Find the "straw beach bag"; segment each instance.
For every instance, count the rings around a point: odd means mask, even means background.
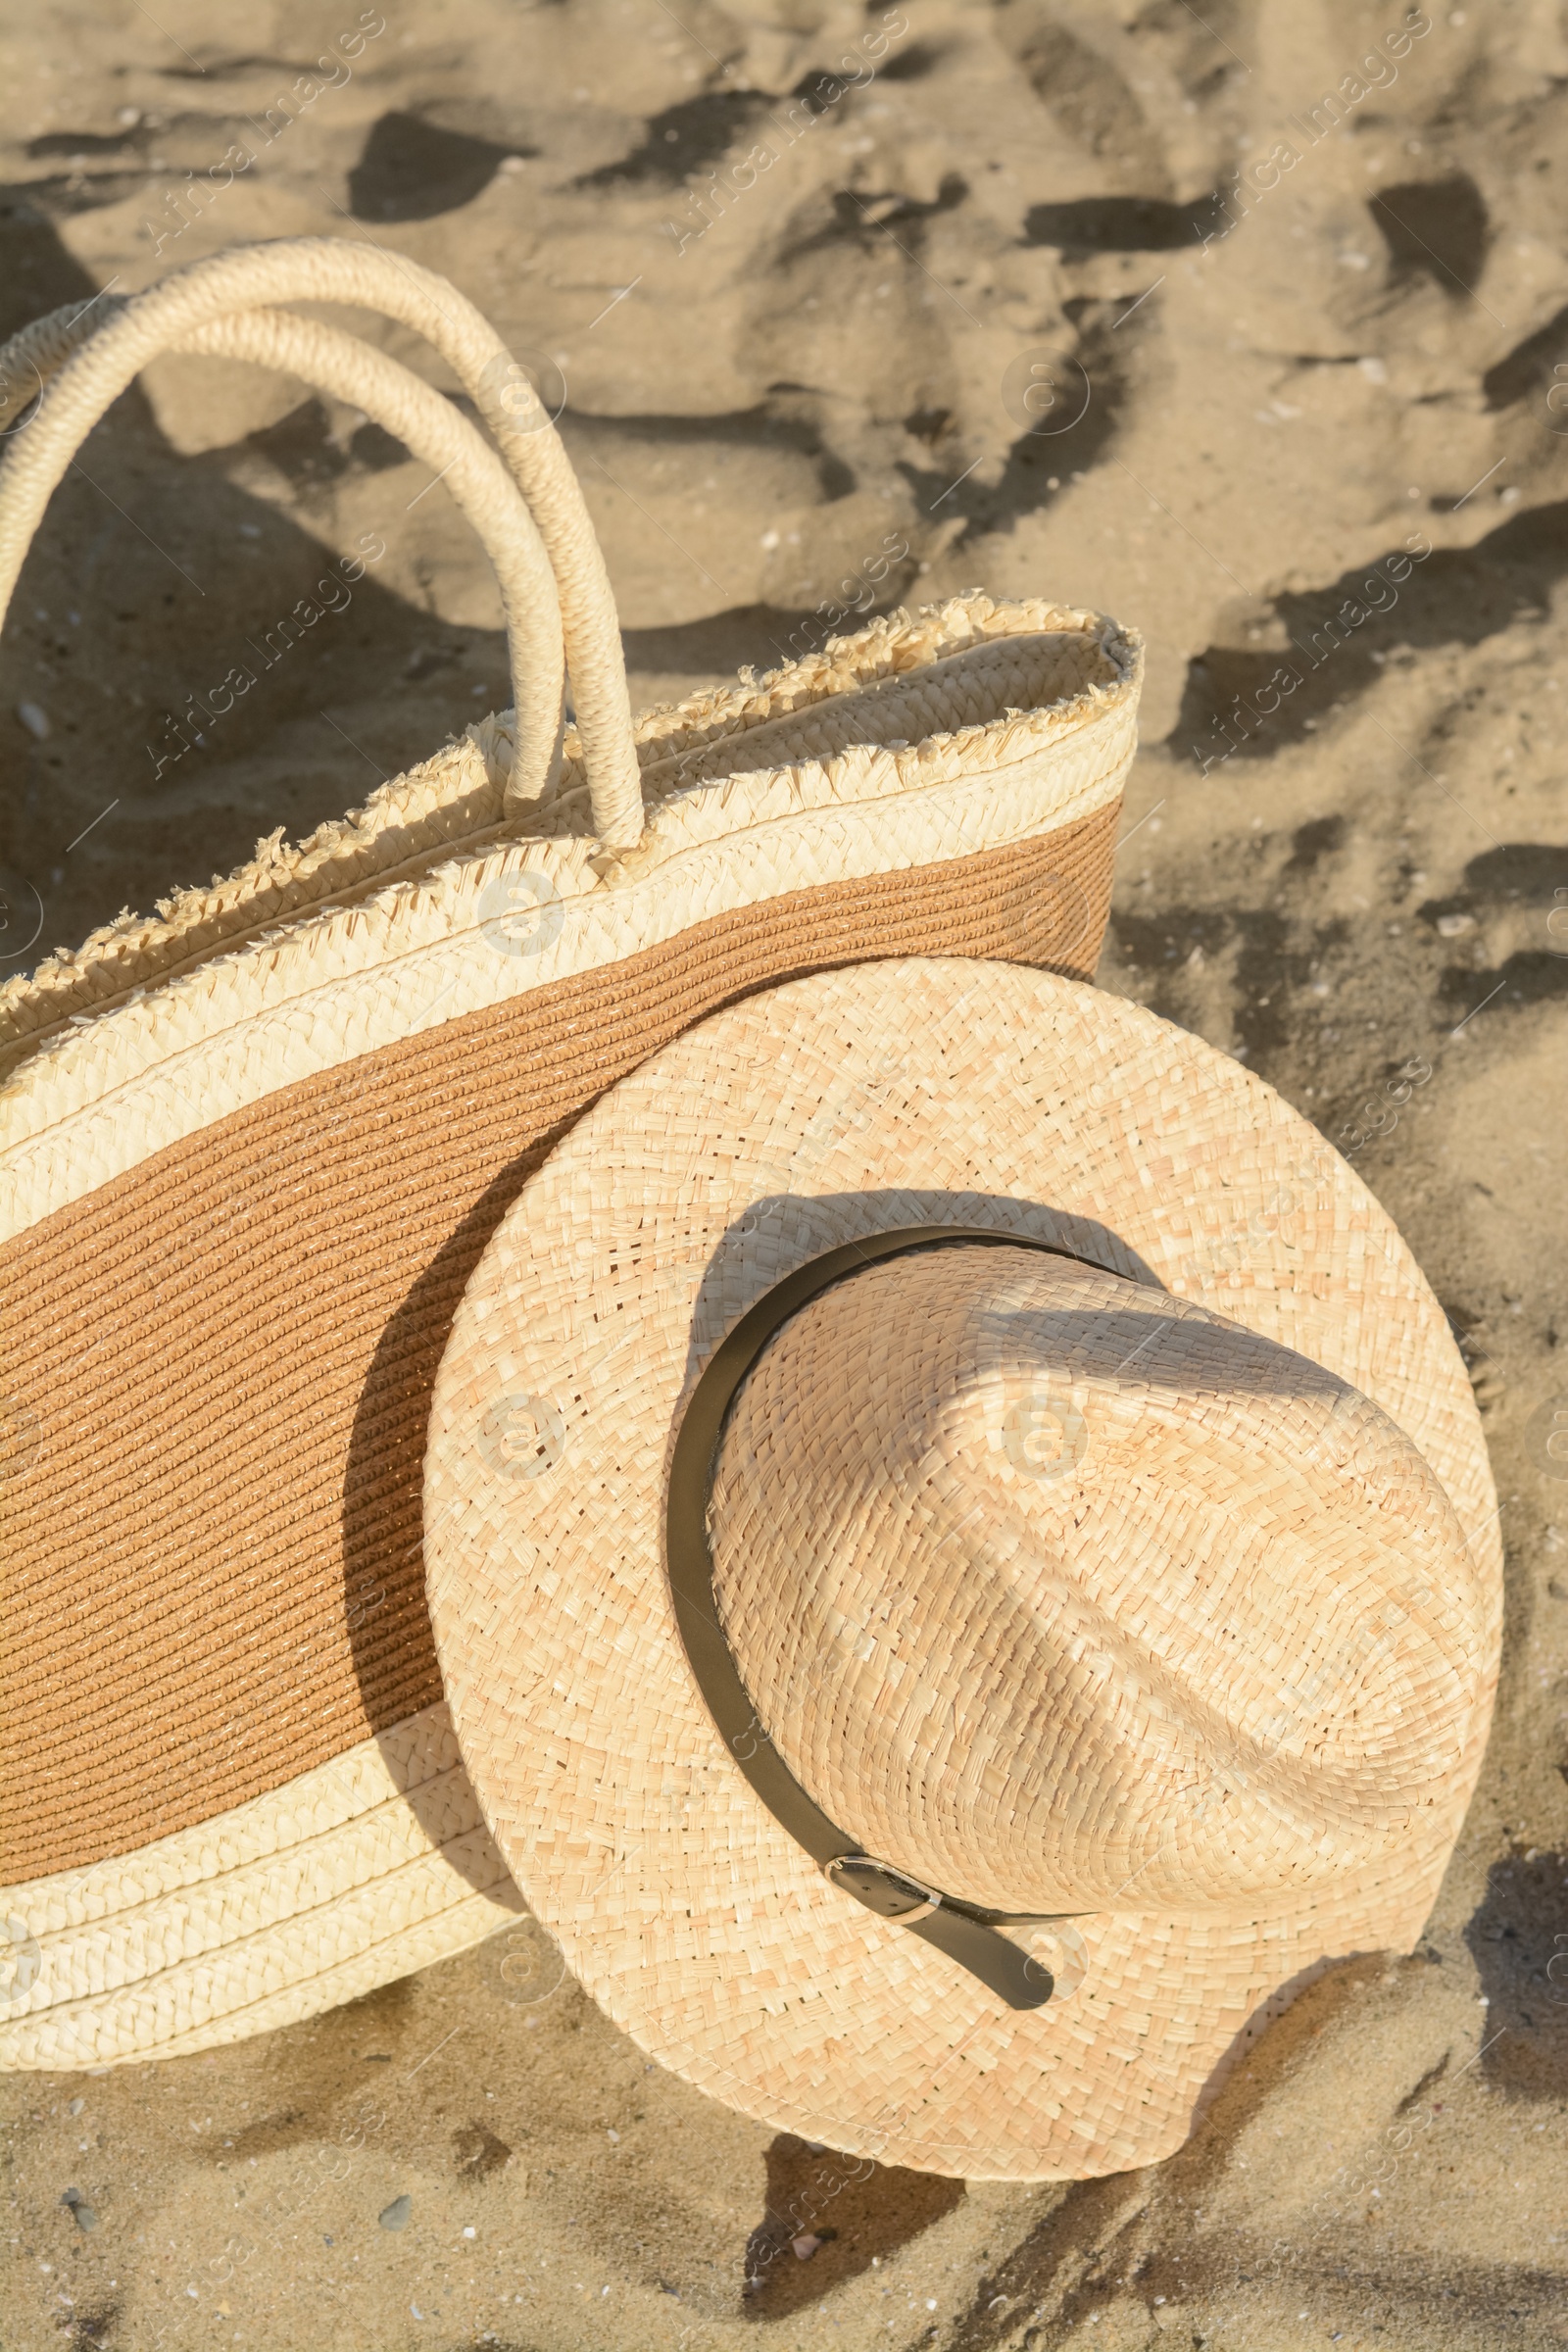
[[[564,1130],[612,1085],[717,1009],[778,981],[886,957],[989,957],[1087,979],[1105,924],[1117,806],[1134,746],[1139,643],[1098,614],[973,595],[879,620],[786,668],[632,718],[607,573],[565,455],[524,375],[475,310],[442,278],[373,248],[322,238],[221,254],[126,302],[39,322],[0,356],[9,406],[42,394],[0,469],[0,600],[81,437],[147,363],[172,348],[275,366],[362,409],[439,471],[479,532],[502,585],[515,700],[295,849],[274,838],[233,876],[114,924],[0,992],[0,1249],[4,1407],[0,1524],[7,1572],[0,2065],[62,2069],[192,2051],[304,2018],[466,1947],[507,1922],[521,1900],[482,1820],[451,1728],[424,1597],[420,1482],[433,1385],[463,1292],[503,1217]],[[453,403],[355,336],[272,306],[305,301],[373,308],[420,332],[454,371],[490,439]]]

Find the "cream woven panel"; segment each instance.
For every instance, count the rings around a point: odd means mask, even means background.
[[[870,746],[681,791],[658,806],[645,842],[604,876],[586,838],[514,840],[396,883],[379,874],[353,905],[300,917],[98,1016],[76,1013],[39,1043],[0,1093],[6,1147],[0,1153],[0,1240],[8,1239],[170,1144],[279,1088],[458,1017],[658,944],[710,917],[790,892],[994,850],[1069,824],[1116,799],[1135,749],[1136,667],[1122,684],[1087,687],[1069,701],[902,747]],[[484,894],[503,877],[523,874],[550,914],[537,954],[499,955],[482,927],[493,911]],[[449,755],[448,793],[477,798],[485,784],[483,752],[472,743]],[[964,657],[993,669],[1000,648]]]
[[[519,1897],[481,1818],[442,1702],[260,1798],[123,1857],[0,1890],[0,1914],[12,1923],[14,1999],[0,2005],[0,2068],[84,2067],[191,2051],[310,2016],[478,1941],[519,1911]]]

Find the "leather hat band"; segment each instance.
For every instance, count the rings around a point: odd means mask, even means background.
[[[749,1370],[778,1328],[805,1303],[837,1282],[892,1255],[960,1243],[1035,1249],[1062,1257],[1074,1254],[1026,1236],[956,1224],[894,1229],[834,1249],[802,1266],[765,1292],[720,1344],[700,1376],[686,1407],[671,1459],[666,1513],[666,1552],[677,1622],[694,1677],[725,1743],[762,1803],[839,1889],[941,1950],[1016,2010],[1036,2009],[1051,1999],[1055,1983],[1048,1967],[998,1931],[1003,1926],[1042,1925],[1078,1914],[1007,1914],[924,1886],[898,1868],[860,1852],[797,1781],[763,1728],[721,1626],[707,1521],[714,1460],[727,1410]]]

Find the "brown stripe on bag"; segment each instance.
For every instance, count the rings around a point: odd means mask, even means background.
[[[459,1297],[498,1220],[560,1133],[601,1091],[694,1022],[748,992],[832,964],[905,956],[993,956],[1090,977],[1106,920],[1117,804],[1043,839],[945,863],[793,894],[715,918],[617,964],[574,977],[292,1085],[158,1153],[0,1250],[7,1421],[0,1443],[0,1541],[12,1570],[1,1690],[5,1839],[0,1877],[11,1883],[131,1851],[263,1793],[442,1696],[423,1594],[419,1497],[430,1390]]]

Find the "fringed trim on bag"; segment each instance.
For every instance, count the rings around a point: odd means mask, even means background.
[[[715,781],[725,808],[735,782],[765,786],[770,814],[873,799],[989,770],[1050,748],[1136,694],[1141,641],[1096,614],[1036,600],[1003,605],[976,591],[912,616],[899,611],[779,671],[644,712],[636,730],[651,821],[636,851],[594,858],[594,872],[612,883],[641,876],[706,836]],[[0,1079],[69,1036],[70,1030],[226,954],[296,933],[300,924],[368,901],[388,916],[419,885],[512,839],[592,844],[587,789],[576,733],[568,730],[562,782],[546,802],[516,821],[502,818],[502,791],[511,757],[510,712],[470,725],[464,739],[376,790],[360,809],[321,825],[296,849],[274,832],[232,876],[172,895],[151,917],[122,916],[0,989]],[[1024,665],[1015,684],[1027,691],[1026,640],[1042,649],[1034,663],[1052,700],[969,717],[964,656],[1004,660],[1015,643]],[[862,705],[842,714],[868,723],[868,693],[897,678],[909,685],[914,737],[833,744],[830,704]],[[751,735],[773,760],[736,764]]]

